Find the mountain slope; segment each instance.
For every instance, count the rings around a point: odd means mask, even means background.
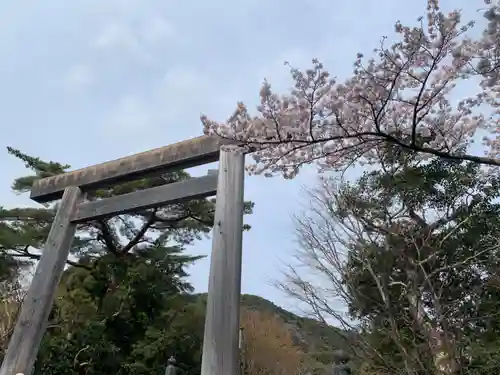
[[[244,294],[241,298],[241,306],[250,310],[258,311],[277,315],[288,326],[297,342],[304,350],[305,352],[309,353],[323,363],[332,363],[334,354],[337,350],[350,351],[347,339],[352,342],[353,335],[336,327],[326,325],[313,319],[301,317],[276,305],[270,301],[259,296]],[[192,296],[197,299],[206,300],[206,293]]]
[[[277,314],[288,326],[293,333],[299,344],[307,352],[314,355],[322,362],[332,362],[334,352],[338,350],[349,351],[349,347],[347,339],[352,339],[352,334],[336,327],[324,324],[316,320],[299,316],[276,305],[270,301],[255,295],[242,295],[241,302],[244,308]]]

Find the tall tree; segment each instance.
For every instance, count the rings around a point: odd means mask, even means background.
[[[366,173],[355,183],[337,183],[328,180],[319,191],[312,192],[313,206],[309,214],[297,217],[297,227],[300,246],[298,260],[315,274],[304,274],[295,266],[290,267],[282,287],[290,294],[308,304],[319,319],[335,319],[349,328],[359,330],[363,339],[360,345],[353,346],[353,354],[359,358],[358,365],[372,373],[405,374],[488,374],[500,364],[497,353],[500,343],[497,338],[500,320],[495,312],[500,307],[497,260],[499,253],[500,206],[496,200],[500,193],[500,178],[494,177],[484,178],[480,166],[471,162],[443,160],[439,158],[423,163],[413,154],[401,153],[392,158],[380,160],[382,169]],[[348,311],[339,311],[339,303],[347,305]]]
[[[202,117],[205,133],[239,140],[254,150],[255,164],[248,169],[253,173],[282,174],[288,178],[295,176],[302,165],[317,161],[320,168],[345,169],[357,162],[368,163],[377,162],[379,152],[384,151],[386,145],[396,145],[406,150],[417,152],[421,158],[441,157],[450,160],[465,160],[499,167],[498,108],[498,93],[500,89],[500,3],[496,0],[484,0],[477,20],[462,20],[461,10],[441,11],[439,0],[426,0],[427,13],[415,15],[416,24],[407,26],[399,21],[395,23],[395,42],[389,45],[385,36],[374,52],[374,56],[367,59],[359,52],[356,57],[352,76],[340,82],[315,59],[311,68],[304,71],[291,67],[294,86],[290,92],[281,95],[273,91],[266,80],[260,91],[260,103],[254,116],[243,103],[238,103],[237,108],[227,122],[221,123]],[[483,136],[487,156],[482,156],[467,149],[475,139]],[[458,93],[454,88],[466,82],[469,93],[464,97],[455,98]],[[483,26],[482,30],[473,30],[478,25]]]

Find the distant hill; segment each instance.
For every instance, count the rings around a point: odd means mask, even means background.
[[[308,353],[315,357],[319,361],[325,364],[333,362],[333,356],[335,351],[340,350],[350,352],[348,341],[353,342],[355,335],[333,326],[327,325],[313,319],[301,317],[276,305],[272,302],[264,298],[254,295],[243,294],[241,300],[242,306],[248,309],[275,314],[281,318],[288,326],[292,332],[299,345]],[[199,299],[206,300],[206,293],[202,294],[193,295],[194,298]]]

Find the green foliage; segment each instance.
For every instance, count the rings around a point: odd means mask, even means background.
[[[337,215],[354,218],[362,226],[362,232],[348,245],[349,255],[344,277],[350,296],[349,308],[352,316],[364,323],[366,341],[381,354],[371,359],[372,369],[383,368],[395,370],[409,364],[420,374],[437,374],[436,353],[446,350],[457,367],[477,368],[473,374],[488,374],[487,368],[500,364],[497,356],[492,356],[492,347],[499,349],[500,320],[495,312],[500,307],[497,259],[500,253],[500,205],[497,200],[500,194],[500,179],[498,174],[487,175],[475,163],[457,162],[436,159],[424,164],[406,159],[404,163],[393,165],[391,170],[380,170],[364,174],[355,184],[348,184],[341,189],[342,202]],[[445,350],[442,343],[432,343],[432,335],[440,335],[448,346]]]
[[[78,373],[103,374],[107,373],[122,374],[142,374],[160,372],[169,356],[173,354],[189,369],[199,367],[199,351],[202,334],[202,320],[193,305],[188,304],[184,294],[192,290],[191,286],[183,280],[186,275],[183,268],[198,258],[183,255],[177,248],[159,248],[118,258],[111,253],[99,259],[91,271],[73,267],[66,271],[60,285],[57,301],[52,313],[49,331],[45,338],[37,365],[36,373],[53,375],[67,373],[70,367]]]
[[[358,333],[347,332],[343,336],[350,345],[351,368],[365,375],[394,374],[416,375],[459,374],[488,375],[499,368],[500,336],[500,282],[498,260],[500,252],[500,172],[485,169],[474,163],[437,158],[425,160],[396,146],[378,158],[380,164],[352,182],[337,178],[326,179],[320,189],[310,191],[310,212],[296,217],[298,243],[297,264],[290,265],[285,272],[286,281],[279,286],[291,296],[309,305],[311,312],[323,321],[334,319]],[[347,314],[340,309],[343,303],[348,308]]]

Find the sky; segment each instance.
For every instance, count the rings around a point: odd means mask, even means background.
[[[237,101],[243,101],[251,107],[257,103],[260,84],[266,77],[276,89],[286,91],[291,85],[289,70],[283,65],[286,60],[296,67],[308,68],[312,58],[318,57],[335,77],[344,78],[349,76],[357,51],[368,55],[377,47],[382,36],[394,37],[395,20],[413,23],[425,10],[425,0],[258,0],[164,1],[156,0],[0,0],[0,206],[36,205],[25,196],[16,196],[10,191],[11,180],[26,173],[23,164],[7,154],[4,146],[11,146],[32,155],[69,164],[76,169],[202,135],[200,113],[221,121],[231,114]],[[300,197],[302,188],[316,185],[317,174],[311,168],[292,181],[254,176],[246,176],[245,199],[255,202],[254,214],[244,219],[253,229],[244,235],[242,292],[261,295],[288,309],[294,304],[271,284],[280,278],[280,267],[291,260],[295,244],[291,215],[299,213],[304,202]],[[190,268],[190,279],[199,293],[207,290],[209,258]],[[449,0],[442,4],[466,8],[469,13],[481,6],[481,1]],[[211,240],[205,240],[188,249],[189,253],[209,255]],[[204,174],[206,168],[198,168],[193,174]]]

